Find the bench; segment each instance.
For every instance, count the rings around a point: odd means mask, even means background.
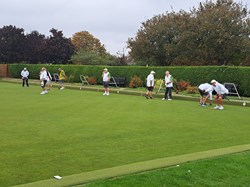
[[[118,87],[125,86],[125,82],[126,78],[124,77],[111,77],[109,84],[110,85],[115,85],[113,86]]]
[[[59,82],[59,74],[58,73],[54,73],[52,79],[52,81]]]

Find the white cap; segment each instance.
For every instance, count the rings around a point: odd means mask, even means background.
[[[151,71],[150,74],[155,74],[155,72],[153,71]]]
[[[108,71],[108,69],[106,68],[103,69],[106,71]]]
[[[27,70],[27,68],[24,68],[24,70]]]
[[[211,83],[216,83],[217,81],[216,80],[212,80]]]

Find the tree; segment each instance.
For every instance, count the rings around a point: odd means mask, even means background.
[[[0,29],[0,62],[11,63],[16,63],[20,62],[24,60],[24,52],[25,40],[24,29],[20,28],[16,28],[16,27],[11,25],[9,26],[4,26],[4,27]]]
[[[31,33],[26,35],[26,39],[25,54],[25,61],[28,63],[34,64],[41,63],[46,63],[44,52],[46,48],[46,36],[41,34],[36,31],[32,31]]]
[[[191,16],[188,12],[181,11],[178,13],[173,13],[175,12],[160,15],[156,16],[151,19],[147,20],[146,22],[142,23],[142,27],[139,30],[135,39],[131,38],[128,41],[128,46],[131,50],[130,54],[136,61],[145,62],[141,65],[151,64],[152,65],[171,65],[180,54],[180,48],[178,48],[178,41],[182,38],[181,34],[182,30],[187,30],[189,22]]]
[[[93,65],[116,65],[116,58],[108,54],[104,55],[100,55],[100,54],[94,51],[88,51],[84,49],[80,49],[72,56],[71,61],[75,64]]]
[[[76,53],[72,56],[71,61],[76,64],[100,65],[118,65],[119,63],[117,58],[113,56],[106,52],[106,50],[103,44],[101,44],[100,40],[96,38],[87,31],[82,31],[74,34],[72,38],[72,42],[76,49]]]
[[[249,13],[246,8],[240,3],[236,3],[232,0],[218,0],[215,2],[211,0],[200,4],[199,8],[193,8],[191,12],[180,11],[177,13],[173,12],[155,16],[143,23],[141,27],[138,31],[136,37],[128,39],[128,46],[131,50],[130,54],[135,61],[144,62],[144,64],[163,65],[238,65],[250,58],[249,57],[250,53],[249,38],[250,28]]]
[[[236,3],[232,0],[217,0],[217,2],[209,1],[200,5],[198,9],[193,9],[193,12],[196,18],[196,24],[200,26],[196,31],[196,37],[199,41],[197,46],[202,53],[203,60],[205,63],[205,65],[239,65],[246,57],[246,49],[249,49],[250,46],[245,41],[250,39],[248,37],[250,30],[250,25],[245,21],[249,19],[247,9],[241,3]]]
[[[59,31],[53,28],[49,31],[53,34],[48,38],[46,40],[46,49],[44,54],[46,58],[46,62],[48,63],[57,64],[66,64],[70,62],[70,59],[73,54],[75,49],[70,39],[64,37],[62,31]]]
[[[106,54],[106,50],[103,44],[101,44],[100,40],[96,38],[87,31],[82,31],[74,34],[72,38],[72,43],[75,47],[78,50],[82,49],[86,51],[92,51],[101,55],[105,55]]]

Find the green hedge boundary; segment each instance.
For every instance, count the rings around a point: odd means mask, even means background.
[[[202,83],[210,82],[213,78],[214,79],[222,83],[234,83],[238,85],[238,90],[241,95],[246,96],[250,96],[250,67],[244,67],[222,66],[189,66],[167,67],[160,67],[126,66],[111,66],[107,67],[112,76],[119,77],[127,77],[125,82],[127,86],[128,85],[132,77],[136,75],[144,80],[150,72],[152,70],[156,71],[155,78],[159,79],[163,79],[166,69],[173,75],[175,79],[187,81],[191,83],[191,85],[196,86]],[[101,75],[103,70],[106,66],[96,66],[74,65],[50,65],[38,64],[34,65],[30,64],[9,64],[8,66],[9,76],[13,78],[20,78],[20,73],[24,67],[28,68],[30,74],[30,78],[34,79],[38,79],[40,70],[42,67],[46,67],[51,74],[58,72],[58,68],[61,67],[65,72],[70,79],[71,82],[80,82],[79,76],[83,75],[91,77],[96,77],[98,84],[102,84],[102,79]]]

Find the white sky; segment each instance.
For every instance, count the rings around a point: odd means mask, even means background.
[[[140,27],[141,23],[154,16],[162,13],[174,11],[178,12],[180,9],[188,11],[193,7],[197,7],[200,2],[204,2],[204,0],[0,0],[0,29],[4,26],[11,25],[24,29],[27,34],[35,30],[42,34],[48,36],[50,35],[49,30],[52,28],[63,31],[64,36],[71,37],[74,33],[82,31],[87,31],[100,40],[111,54],[116,54],[116,52],[126,50],[126,43],[129,38],[135,36],[137,31]],[[250,0],[237,0],[237,2],[242,2],[243,4],[248,6],[248,10],[250,10]]]

